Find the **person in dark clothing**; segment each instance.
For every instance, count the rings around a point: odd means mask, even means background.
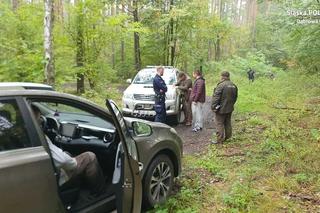
[[[180,72],[178,75],[178,81],[176,84],[176,88],[179,90],[182,97],[183,105],[183,109],[185,117],[185,125],[187,126],[191,126],[192,119],[191,102],[189,99],[189,97],[191,92],[192,91],[188,89],[192,89],[192,81],[184,72]]]
[[[166,97],[165,94],[167,91],[167,87],[165,82],[162,78],[164,72],[164,68],[162,67],[158,67],[157,69],[157,73],[153,80],[153,87],[155,94],[155,110],[156,114],[155,118],[155,122],[159,122],[164,123],[166,122],[166,112],[165,101]]]
[[[231,116],[234,109],[234,104],[236,103],[238,95],[238,88],[234,83],[230,81],[230,73],[225,71],[221,73],[221,81],[217,85],[213,93],[211,109],[215,112],[215,119],[216,133],[217,141],[212,141],[212,143],[221,143],[230,138],[231,138],[232,134]]]
[[[247,71],[249,82],[251,82],[249,81],[253,82],[255,77],[255,72],[251,67],[248,72]]]
[[[193,72],[193,77],[196,79],[193,86],[192,91],[190,95],[190,100],[192,103],[192,118],[193,116],[192,125],[193,129],[192,130],[193,132],[197,132],[203,129],[203,108],[205,101],[206,95],[205,84],[205,80],[202,76],[201,71],[197,70]]]

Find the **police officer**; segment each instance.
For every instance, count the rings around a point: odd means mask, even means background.
[[[162,67],[157,67],[157,73],[153,80],[153,87],[155,94],[155,112],[156,110],[155,122],[160,122],[165,123],[166,119],[166,115],[165,98],[166,97],[165,94],[167,92],[167,88],[166,84],[162,78],[164,72],[164,68]]]

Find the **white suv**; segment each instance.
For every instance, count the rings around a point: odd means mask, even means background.
[[[153,79],[156,74],[156,66],[147,66],[146,68],[139,71],[133,80],[129,79],[127,81],[131,85],[124,91],[122,100],[123,102],[123,113],[127,115],[138,117],[154,117],[156,113],[155,113],[154,109],[155,99],[155,94],[153,88]],[[164,80],[168,88],[166,95],[166,109],[167,115],[173,117],[175,122],[179,122],[181,119],[181,108],[180,97],[175,88],[175,84],[177,81],[177,77],[179,70],[175,68],[168,66],[164,66],[164,73],[162,77]]]

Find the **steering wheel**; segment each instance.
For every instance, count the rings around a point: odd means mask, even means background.
[[[56,118],[52,116],[47,116],[49,117],[45,117],[46,121],[45,131],[57,134],[59,133],[59,130],[60,124]]]
[[[45,131],[47,128],[47,118],[45,116],[41,115],[40,116],[40,126],[43,131]]]

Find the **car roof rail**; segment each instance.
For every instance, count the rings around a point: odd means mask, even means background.
[[[168,69],[172,69],[175,67],[171,66],[164,66],[158,65],[160,66],[151,65],[147,65],[146,68],[152,68],[163,67]]]
[[[44,84],[35,83],[23,82],[1,82],[0,85],[0,90],[49,90],[53,91],[54,90],[52,86]]]

